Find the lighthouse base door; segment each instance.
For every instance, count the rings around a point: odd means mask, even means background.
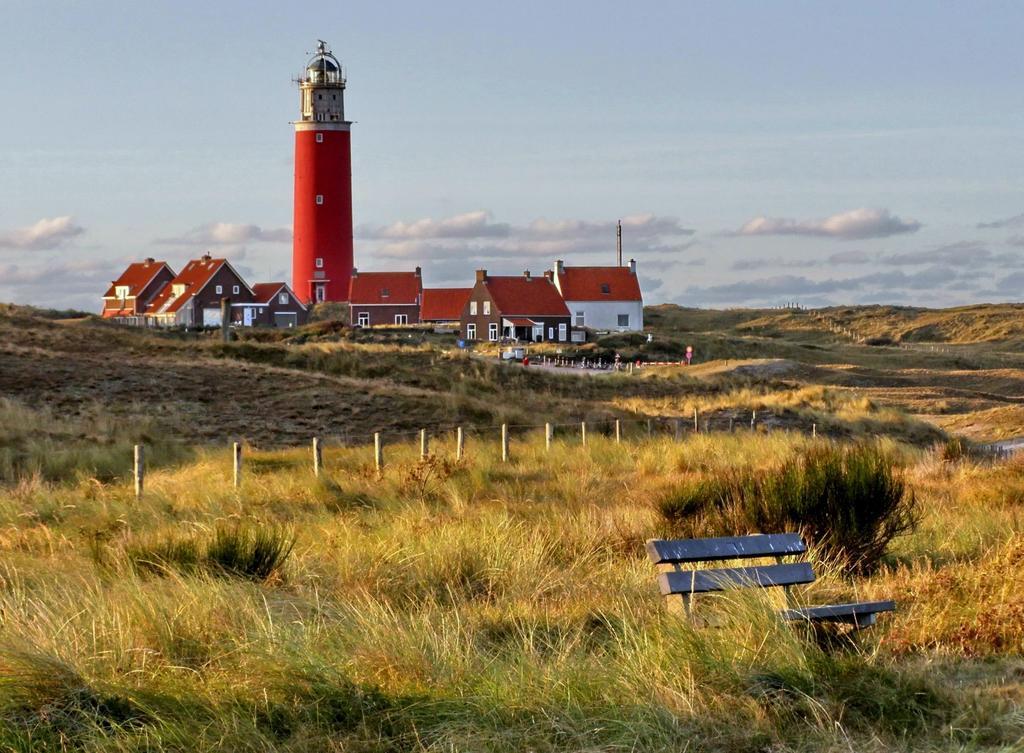
[[[221,311],[219,308],[203,308],[203,326],[210,327],[220,326],[222,322]]]

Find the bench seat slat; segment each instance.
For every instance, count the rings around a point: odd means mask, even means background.
[[[729,588],[750,586],[765,587],[794,585],[813,582],[815,578],[809,562],[796,563],[675,572],[667,572],[659,574],[658,579],[662,595],[668,595],[701,593],[724,590]]]
[[[784,619],[792,621],[810,621],[815,622],[824,621],[849,623],[859,627],[866,627],[875,624],[875,618],[878,613],[894,611],[896,606],[894,601],[887,601],[861,602],[833,605],[813,606],[783,610],[780,614]]]
[[[726,560],[802,554],[806,552],[806,546],[800,533],[784,533],[782,534],[758,534],[743,536],[710,538],[687,540],[648,540],[646,547],[650,559],[656,564],[677,564],[697,562],[708,562]]]

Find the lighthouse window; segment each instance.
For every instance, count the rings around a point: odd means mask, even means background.
[[[317,133],[316,135],[316,139],[315,139],[317,143],[322,143],[323,141],[323,134],[321,133]]]
[[[324,203],[324,199],[323,195],[316,195],[316,203],[317,205],[321,205]]]
[[[320,269],[323,268],[323,258],[316,258],[315,260],[315,264],[316,268]]]

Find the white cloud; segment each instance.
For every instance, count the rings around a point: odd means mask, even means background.
[[[38,250],[46,250],[56,248],[68,240],[84,233],[84,228],[74,223],[71,216],[62,216],[42,219],[32,225],[14,230],[8,233],[0,234],[0,248],[8,248]]]
[[[505,223],[491,223],[490,213],[483,211],[474,211],[439,220],[425,218],[410,222],[398,221],[386,226],[365,225],[357,227],[355,233],[357,237],[370,239],[407,240],[445,238],[480,238],[505,237],[510,234],[510,226]]]
[[[487,264],[496,269],[511,263],[520,269],[531,260],[542,261],[545,268],[555,259],[562,258],[571,263],[614,263],[616,232],[616,221],[597,222],[573,219],[554,220],[539,219],[524,225],[494,222],[488,212],[480,210],[442,219],[427,218],[411,222],[397,222],[384,226],[363,226],[357,229],[356,236],[366,241],[359,254],[361,258],[402,261],[419,264],[427,268],[436,268],[443,260],[459,260],[464,269]],[[657,255],[679,256],[692,242],[682,242],[695,232],[681,225],[678,219],[647,214],[625,216],[622,220],[624,254],[626,258]]]
[[[899,234],[916,232],[922,224],[914,220],[904,220],[894,215],[887,209],[861,208],[833,215],[824,219],[799,221],[794,219],[759,216],[745,223],[735,234],[751,236],[760,235],[793,235],[837,238],[847,240],[886,237]]]
[[[254,224],[216,222],[194,228],[180,236],[157,239],[155,243],[165,245],[234,245],[250,242],[268,242],[285,243],[291,241],[292,231],[287,228],[266,229]]]
[[[978,223],[976,227],[980,229],[1018,228],[1024,227],[1024,213],[1010,217],[985,223]]]

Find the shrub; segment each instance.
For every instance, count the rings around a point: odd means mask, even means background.
[[[892,538],[913,530],[918,520],[916,501],[896,467],[894,460],[875,444],[864,444],[846,448],[830,445],[814,446],[770,473],[738,472],[704,479],[694,485],[675,491],[660,502],[661,513],[681,531],[682,535],[703,536],[800,530],[809,543],[818,547],[825,558],[833,560],[851,572],[864,573],[874,570]]]
[[[247,525],[224,526],[220,524],[208,539],[193,537],[174,537],[133,544],[125,548],[125,557],[135,569],[160,573],[173,569],[185,573],[204,571],[217,576],[233,576],[255,581],[265,581],[280,571],[294,547],[295,537],[289,530],[277,527],[265,528]]]

